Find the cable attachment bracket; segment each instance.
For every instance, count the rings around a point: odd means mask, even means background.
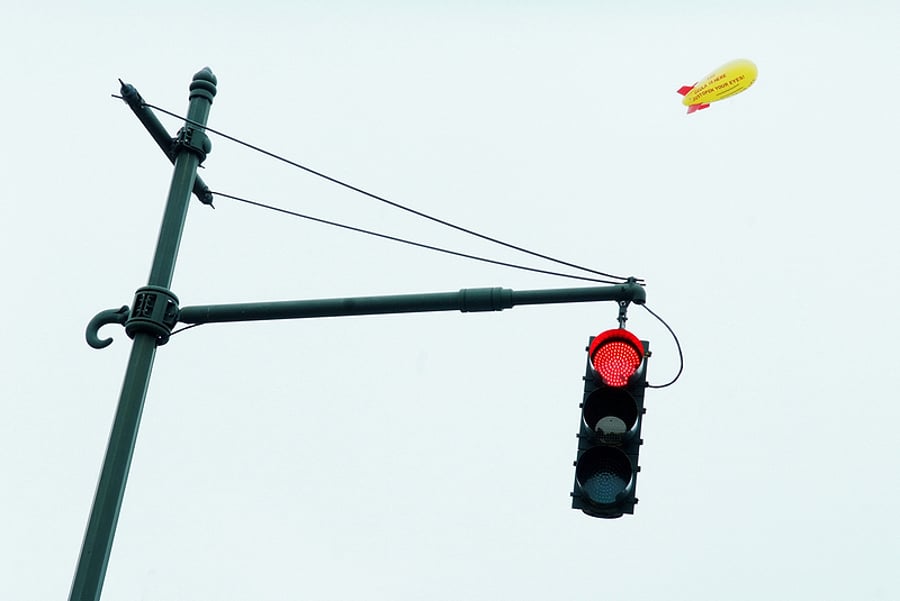
[[[618,322],[619,328],[624,329],[627,319],[627,310],[629,305],[632,301],[639,305],[643,305],[645,302],[645,296],[643,288],[639,287],[636,289],[641,293],[634,295],[632,299],[618,301],[619,309]],[[632,276],[627,278],[626,283],[631,286],[639,286],[638,279]]]
[[[618,320],[619,328],[624,329],[627,319],[627,311],[630,301],[624,300],[618,301],[619,309]]]
[[[125,330],[127,335],[133,339],[137,333],[148,333],[156,337],[157,347],[166,344],[170,337],[173,327],[178,323],[179,313],[178,299],[172,292],[164,288],[156,286],[145,286],[136,291],[129,318],[125,322]]]

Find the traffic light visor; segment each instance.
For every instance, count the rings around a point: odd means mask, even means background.
[[[594,338],[589,347],[590,363],[594,371],[606,385],[613,387],[624,387],[642,364],[644,352],[642,343],[635,335],[624,329],[620,328],[603,332]]]

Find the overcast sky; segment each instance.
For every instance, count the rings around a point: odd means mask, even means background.
[[[395,201],[528,248],[603,271],[646,278],[648,305],[671,323],[685,350],[685,372],[675,386],[647,392],[636,514],[616,520],[597,520],[569,508],[587,338],[617,324],[614,303],[520,307],[498,313],[446,313],[208,325],[180,333],[158,351],[102,599],[106,600],[595,600],[887,600],[900,598],[896,569],[900,546],[896,370],[898,359],[897,195],[900,4],[893,2],[652,2],[626,7],[610,2],[159,2],[13,2],[0,21],[5,116],[0,154],[0,245],[5,275],[0,376],[0,598],[19,601],[68,598],[131,344],[117,324],[101,331],[116,341],[104,351],[86,346],[83,329],[98,311],[130,304],[135,290],[146,284],[172,168],[117,94],[121,77],[152,103],[184,115],[191,76],[208,65],[220,80],[208,125]],[[192,199],[172,289],[183,305],[449,291],[467,287],[566,288],[584,283],[473,262],[347,232],[219,198],[214,211]],[[547,269],[559,267],[449,231],[214,136],[202,176],[212,189],[438,246]],[[755,61],[759,79],[749,91],[688,116],[675,91],[735,57]],[[659,322],[635,306],[627,326],[652,346],[649,381],[667,383],[679,369],[675,343]],[[158,115],[173,135],[181,123]]]

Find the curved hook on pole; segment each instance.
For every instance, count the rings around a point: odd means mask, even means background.
[[[127,305],[116,309],[110,309],[99,312],[88,324],[85,335],[87,343],[93,348],[97,349],[101,349],[106,347],[112,343],[112,338],[101,339],[98,334],[101,327],[108,324],[117,323],[123,326],[129,317],[129,308]]]

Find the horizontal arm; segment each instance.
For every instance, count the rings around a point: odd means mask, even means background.
[[[644,288],[633,282],[619,285],[598,287],[520,291],[502,288],[485,288],[465,289],[455,292],[291,301],[285,301],[193,306],[180,309],[179,322],[190,324],[344,316],[442,311],[474,312],[479,311],[498,311],[520,305],[604,301],[622,301],[643,304],[646,297]]]

